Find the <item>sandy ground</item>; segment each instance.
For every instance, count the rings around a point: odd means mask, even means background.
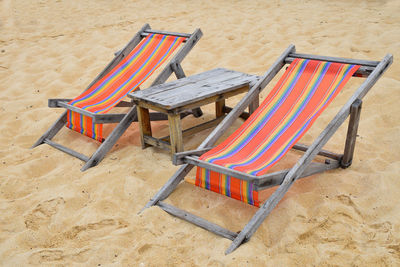
[[[400,1],[231,1],[47,1],[0,0],[0,13],[0,264],[4,266],[44,265],[49,266],[77,265],[98,266],[297,266],[400,266],[400,137],[400,63]],[[120,49],[145,22],[156,29],[189,32],[200,26],[205,35],[182,64],[188,75],[218,67],[223,67],[261,75],[290,43],[295,44],[298,52],[367,59],[380,60],[387,52],[394,55],[396,62],[365,98],[355,158],[351,169],[340,169],[298,181],[262,225],[250,241],[228,256],[223,253],[231,242],[177,219],[156,208],[147,209],[141,216],[136,214],[176,170],[167,153],[153,148],[141,150],[137,124],[132,125],[117,145],[99,166],[82,173],[80,161],[45,145],[28,149],[63,111],[47,108],[47,98],[70,98],[80,93],[111,59],[114,52]],[[183,182],[169,199],[171,203],[235,231],[240,230],[255,212],[256,208],[195,187]],[[361,81],[354,78],[303,139],[307,143],[311,142]],[[94,151],[98,144],[65,129],[54,139],[88,154]],[[342,148],[346,130],[344,126],[326,147],[339,152]],[[195,148],[211,131],[205,131],[185,140],[185,148]],[[159,122],[153,131],[161,135],[167,134],[167,125]],[[198,119],[186,118],[183,126],[198,124]],[[213,107],[205,107],[205,120],[212,117]],[[289,156],[282,165],[288,167],[291,161]],[[234,104],[240,97],[229,100]]]

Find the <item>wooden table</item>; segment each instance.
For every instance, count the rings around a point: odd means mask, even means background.
[[[172,154],[184,151],[183,137],[217,125],[232,108],[225,107],[225,99],[247,91],[260,77],[222,68],[215,69],[167,83],[151,87],[145,90],[132,92],[129,96],[137,106],[138,120],[139,121],[142,147],[153,146],[165,149],[170,150]],[[215,102],[216,118],[210,121],[182,131],[181,122],[181,113],[213,102]],[[156,138],[152,136],[151,126],[149,112],[150,109],[167,114],[169,123],[170,136],[160,138]],[[258,99],[249,107],[249,113],[252,113],[258,106]],[[245,113],[241,116],[245,118],[250,114]]]

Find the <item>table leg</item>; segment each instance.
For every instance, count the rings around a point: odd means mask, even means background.
[[[251,115],[259,106],[259,96],[258,96],[250,103],[249,108],[249,114]]]
[[[170,133],[171,153],[173,154],[184,151],[183,141],[181,123],[180,115],[178,114],[168,114],[169,127]]]
[[[143,149],[149,146],[149,145],[145,143],[144,135],[150,136],[152,136],[151,125],[149,111],[147,108],[142,108],[144,107],[137,106],[137,111],[138,119],[140,130],[141,141],[142,147]]]
[[[215,104],[216,118],[217,118],[221,117],[225,115],[224,110],[225,103],[225,99],[222,99],[215,102]]]

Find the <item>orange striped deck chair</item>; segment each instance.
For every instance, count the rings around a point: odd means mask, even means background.
[[[199,29],[190,34],[161,31],[152,30],[147,23],[142,28],[124,48],[116,54],[114,58],[109,64],[88,87],[83,93],[73,99],[49,99],[49,107],[67,109],[55,123],[33,146],[34,147],[44,143],[48,144],[60,150],[84,161],[83,171],[98,164],[112,147],[133,121],[137,121],[136,109],[131,101],[123,101],[128,93],[138,89],[141,84],[151,77],[151,75],[173,55],[175,55],[151,84],[155,85],[165,82],[174,71],[177,78],[181,78],[185,76],[180,63],[201,37],[203,32]],[[100,142],[100,146],[91,158],[51,140],[64,125],[71,129]],[[107,123],[119,123],[106,139],[103,135],[103,126]],[[114,107],[130,107],[129,112],[120,114],[109,114]],[[151,113],[151,120],[167,120],[166,115],[159,113]],[[196,109],[186,113],[182,116],[192,114],[198,118],[202,114],[200,109]]]
[[[394,59],[389,53],[380,61],[372,61],[329,57],[295,53],[295,47],[291,44],[257,83],[196,150],[181,152],[174,155],[174,164],[184,164],[147,204],[145,208],[156,205],[171,214],[233,241],[225,253],[230,253],[251,237],[260,225],[297,179],[340,167],[347,168],[352,162],[360,115],[362,99],[390,65]],[[255,206],[259,208],[247,225],[240,232],[234,232],[164,202],[162,201],[168,197],[194,166],[196,166],[195,185]],[[334,118],[310,146],[297,143],[319,116],[341,91],[352,76],[367,78],[343,106]],[[285,64],[289,64],[284,74],[259,106],[238,129],[225,140],[216,146],[214,144],[226,130],[244,111],[248,106],[258,102],[259,94],[281,69]],[[321,149],[349,115],[350,117],[343,155]],[[305,152],[291,169],[274,172],[269,171],[291,148]],[[259,191],[269,188],[278,185],[277,190],[264,201],[259,200]],[[314,160],[317,155],[321,156],[326,161]]]

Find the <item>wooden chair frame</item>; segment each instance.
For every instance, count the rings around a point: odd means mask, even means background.
[[[351,165],[353,156],[361,108],[362,99],[392,63],[394,57],[388,53],[381,61],[370,61],[300,54],[296,53],[294,45],[290,45],[258,82],[203,142],[196,150],[178,153],[174,155],[174,164],[184,164],[155,195],[146,205],[143,209],[156,205],[173,215],[233,241],[224,254],[229,254],[243,243],[249,240],[267,216],[283,197],[290,187],[297,179],[339,167],[346,168]],[[284,65],[292,62],[296,58],[313,59],[317,60],[361,65],[360,69],[352,76],[367,78],[340,110],[337,114],[310,146],[296,144],[293,149],[304,151],[303,155],[291,169],[276,172],[257,177],[207,162],[201,160],[197,157],[211,149],[215,143],[227,129],[254,100],[258,98],[260,93],[276,75]],[[238,234],[199,217],[163,202],[173,191],[195,165],[225,174],[253,183],[257,191],[279,185],[277,189],[260,207],[253,217]],[[345,146],[343,155],[321,149],[343,123],[350,114],[350,117]],[[317,155],[327,158],[325,163],[312,162]]]
[[[105,155],[114,145],[121,136],[131,124],[132,122],[137,121],[137,110],[133,102],[122,101],[115,107],[131,107],[127,113],[117,114],[96,114],[76,107],[68,104],[71,99],[49,99],[48,107],[53,108],[64,108],[92,118],[94,123],[119,123],[94,153],[89,157],[55,142],[51,140],[62,128],[67,123],[67,111],[64,112],[56,121],[35,143],[32,148],[45,143],[77,158],[85,162],[80,171],[84,171],[91,167],[96,166],[103,159]],[[152,83],[152,86],[163,83],[174,73],[178,79],[186,77],[181,66],[181,62],[199,40],[202,35],[201,29],[197,29],[191,34],[152,30],[149,24],[145,24],[123,49],[115,53],[115,57],[95,79],[90,84],[85,90],[87,90],[110,71],[126,56],[137,46],[144,37],[152,33],[185,37],[184,44],[165,67]],[[156,113],[150,113],[151,120],[168,120],[166,114]],[[199,108],[181,115],[184,116],[192,114],[196,117],[200,117],[203,112]]]

